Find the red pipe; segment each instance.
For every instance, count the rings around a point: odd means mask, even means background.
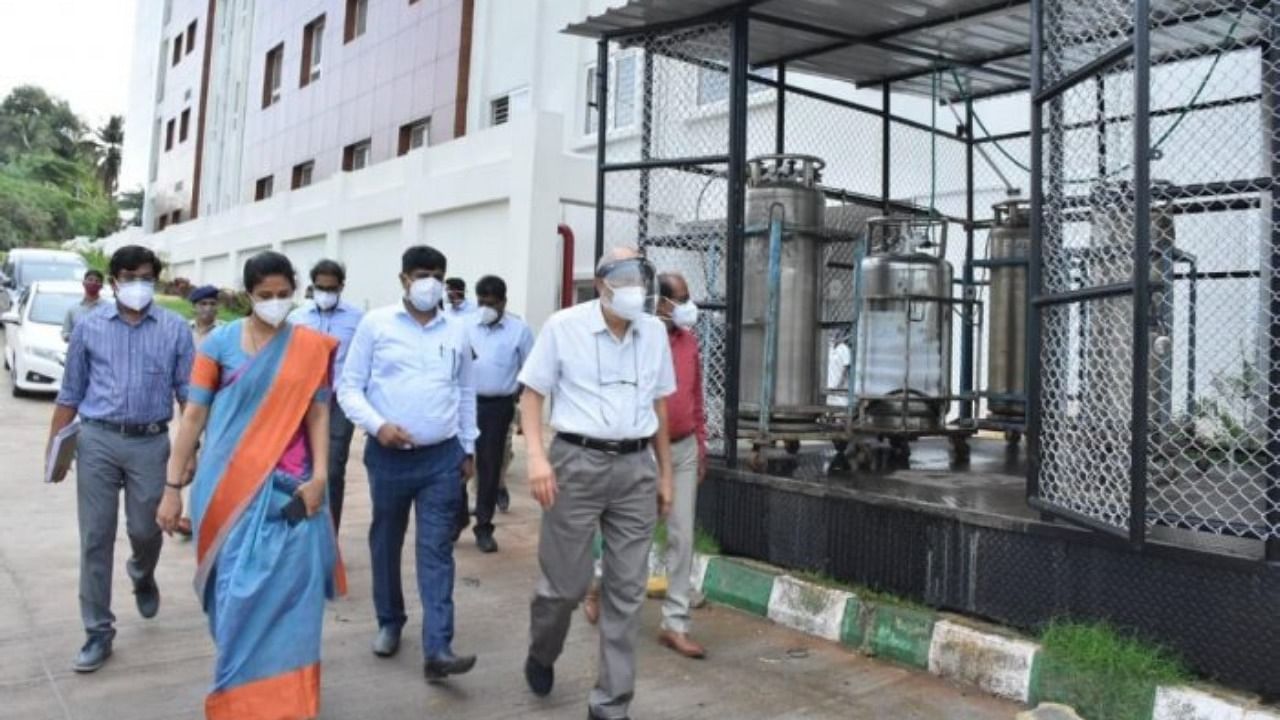
[[[561,309],[574,305],[574,271],[575,249],[575,237],[571,228],[567,224],[559,223],[556,230],[562,239],[562,278],[560,302]]]

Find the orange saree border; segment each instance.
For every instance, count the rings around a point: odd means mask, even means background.
[[[316,663],[305,667],[208,695],[205,704],[205,715],[207,720],[308,720],[319,716],[321,664]]]

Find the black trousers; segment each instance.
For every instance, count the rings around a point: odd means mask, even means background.
[[[507,434],[515,413],[515,396],[477,397],[477,423],[479,434],[476,444],[475,461],[477,480],[477,493],[474,531],[477,536],[491,535],[494,529],[493,522],[502,473]]]

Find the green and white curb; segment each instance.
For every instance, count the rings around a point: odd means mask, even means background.
[[[856,593],[801,579],[757,562],[695,554],[692,583],[708,600],[753,614],[806,634],[843,644],[853,650],[923,670],[950,681],[1025,704],[1040,701],[1071,703],[1071,698],[1058,697],[1037,643],[1000,628],[916,606],[862,598]],[[1150,720],[1280,720],[1280,709],[1261,706],[1252,698],[1213,689],[1185,686],[1157,687],[1150,716]]]

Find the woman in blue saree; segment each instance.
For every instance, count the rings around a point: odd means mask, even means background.
[[[189,398],[170,460],[166,492],[157,515],[162,528],[173,532],[181,516],[181,482],[202,431],[205,437],[191,491],[191,515],[197,542],[196,590],[205,611],[216,648],[214,683],[204,705],[207,720],[301,720],[318,716],[320,699],[320,641],[325,599],[343,591],[344,581],[326,501],[330,361],[336,342],[323,334],[285,322],[296,290],[296,275],[287,257],[267,251],[251,258],[245,265],[244,280],[255,309],[251,317],[217,328],[200,348],[193,372]]]

